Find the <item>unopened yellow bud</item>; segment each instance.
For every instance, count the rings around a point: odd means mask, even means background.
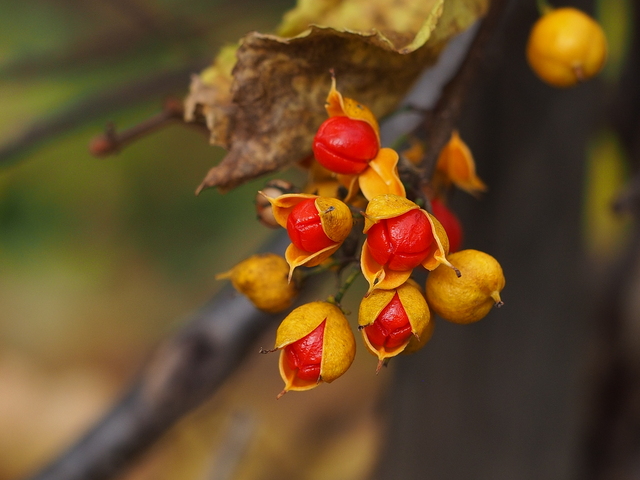
[[[243,294],[259,309],[269,313],[276,313],[289,308],[298,292],[296,282],[288,282],[289,266],[283,257],[272,253],[253,255],[236,266],[228,272],[217,275],[217,279],[230,278],[232,284],[237,291]]]
[[[447,268],[439,267],[428,275],[426,286],[426,297],[430,308],[442,318],[454,323],[467,324],[480,320],[495,306],[502,306],[500,294],[505,284],[505,279],[501,266],[495,258],[483,252],[469,249],[460,251],[450,255],[449,260],[461,271],[461,276],[457,277],[454,272]]]

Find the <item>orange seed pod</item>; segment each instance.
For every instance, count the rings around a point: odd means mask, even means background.
[[[394,289],[406,282],[410,277],[413,267],[420,264],[430,271],[442,263],[454,268],[446,258],[449,250],[449,243],[446,233],[438,220],[413,202],[403,197],[388,194],[374,197],[369,203],[365,212],[365,220],[364,233],[372,236],[363,243],[361,259],[361,269],[370,286],[369,292],[375,289]],[[418,229],[414,228],[418,219],[406,217],[414,211],[422,220]],[[377,227],[378,224],[384,225],[384,228]]]
[[[393,290],[376,290],[362,300],[359,310],[359,317],[358,321],[365,344],[370,352],[378,357],[377,373],[386,359],[393,357],[404,351],[413,337],[419,342],[427,329],[430,322],[430,313],[427,303],[419,289],[410,281]]]
[[[314,388],[321,382],[330,383],[346,372],[355,357],[355,339],[345,316],[338,307],[327,302],[312,302],[294,309],[282,322],[278,328],[276,335],[275,349],[280,351],[279,369],[286,388],[278,395],[278,399],[287,392],[293,390],[301,391]]]
[[[303,265],[309,267],[318,265],[335,253],[349,234],[353,225],[353,219],[349,207],[338,199],[307,194],[287,194],[276,198],[266,197],[273,207],[274,216],[278,224],[287,229],[292,242],[285,252],[285,257],[290,267],[290,278],[296,267]]]
[[[261,193],[257,193],[255,200],[256,212],[258,220],[265,226],[271,228],[278,228],[279,226],[274,217],[271,204],[266,197],[276,198],[277,197],[284,194],[296,192],[296,187],[288,181],[280,179],[273,179],[266,183]]]
[[[389,148],[380,148],[379,127],[377,120],[369,108],[350,98],[343,97],[336,87],[336,79],[332,76],[332,85],[326,100],[325,107],[330,118],[322,124],[314,140],[313,148],[317,160],[330,170],[343,176],[342,182],[349,187],[348,199],[353,198],[359,188],[368,200],[377,195],[388,194],[406,196],[405,187],[400,180],[397,168],[399,158],[397,153]]]
[[[470,150],[460,137],[457,131],[454,130],[449,141],[441,151],[436,166],[436,173],[445,177],[445,183],[449,185],[452,183],[459,188],[473,195],[486,191],[487,187],[476,174],[476,168],[474,159]]]

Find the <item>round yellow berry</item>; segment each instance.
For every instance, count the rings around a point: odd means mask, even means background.
[[[278,255],[270,253],[253,255],[237,265],[230,271],[216,276],[218,279],[229,278],[237,291],[243,294],[259,309],[269,313],[277,313],[290,307],[298,291],[294,281],[288,282],[289,266],[284,258]]]
[[[501,266],[494,257],[483,252],[469,249],[460,251],[448,256],[448,260],[459,269],[462,276],[458,277],[454,271],[446,266],[440,266],[429,274],[426,284],[426,297],[429,307],[443,319],[460,324],[467,324],[480,320],[491,310],[494,305],[502,305],[500,291],[504,288],[505,280]]]
[[[581,11],[574,8],[567,7],[555,9],[543,15],[535,24],[530,34],[526,51],[528,62],[535,73],[545,82],[555,87],[568,87],[595,76],[602,68],[606,59],[607,51],[607,43],[603,30],[596,21]]]

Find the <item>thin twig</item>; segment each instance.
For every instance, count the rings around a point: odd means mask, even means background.
[[[0,146],[0,168],[16,163],[33,149],[38,147],[62,134],[125,106],[130,106],[158,97],[183,86],[190,73],[207,63],[199,61],[199,66],[193,65],[174,71],[160,74],[121,86],[112,90],[88,97],[50,117],[35,122],[25,130],[19,136]]]
[[[95,156],[100,157],[106,156],[117,153],[125,146],[147,135],[173,123],[179,122],[184,123],[183,120],[184,111],[182,102],[174,97],[166,100],[161,112],[139,123],[134,126],[120,132],[116,131],[115,126],[111,123],[107,125],[104,133],[96,137],[90,142],[89,149],[90,153]],[[198,123],[190,123],[185,125],[193,126],[208,134],[205,126]]]
[[[340,307],[341,302],[344,296],[351,286],[359,276],[361,273],[360,267],[358,265],[348,276],[345,281],[340,287],[336,295],[328,297],[328,302]]]

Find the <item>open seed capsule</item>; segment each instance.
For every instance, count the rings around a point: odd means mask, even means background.
[[[327,302],[312,302],[294,309],[282,322],[277,330],[275,348],[281,351],[279,365],[281,376],[286,386],[277,398],[292,390],[302,391],[314,388],[321,382],[330,383],[346,372],[355,357],[355,339],[345,316],[338,307]]]
[[[358,321],[365,344],[370,352],[378,357],[378,372],[385,360],[402,353],[413,338],[419,341],[430,323],[430,314],[427,303],[419,289],[410,281],[393,290],[375,290],[361,301]]]

